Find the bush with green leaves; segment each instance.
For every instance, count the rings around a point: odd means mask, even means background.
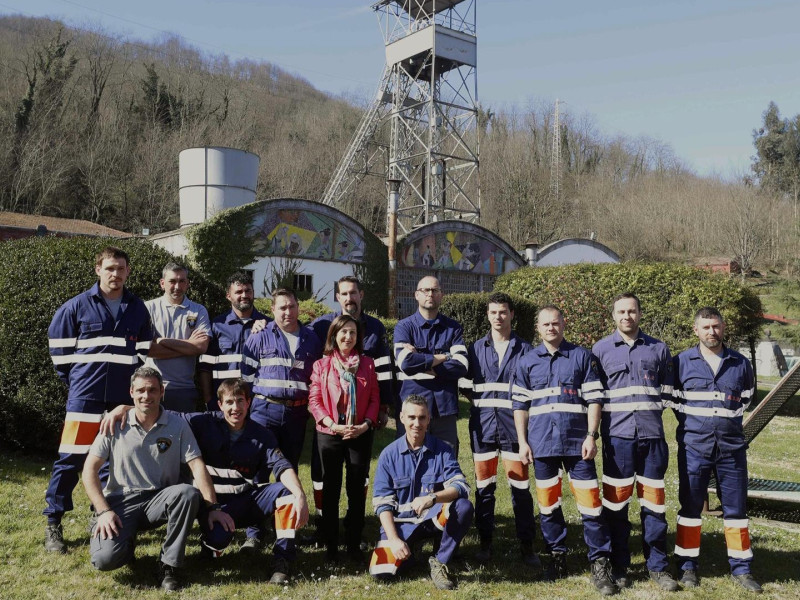
[[[460,293],[448,294],[444,296],[440,309],[442,313],[462,324],[464,342],[468,345],[486,335],[490,328],[486,315],[489,293]],[[515,305],[515,319],[512,325],[518,335],[529,342],[535,335],[535,323],[537,307],[535,303],[517,293],[510,294]]]
[[[554,304],[563,310],[567,322],[566,337],[572,342],[589,347],[615,329],[611,315],[611,304],[614,297],[622,292],[632,292],[639,297],[642,307],[642,329],[667,343],[674,354],[697,343],[691,327],[694,314],[702,306],[713,306],[719,309],[727,323],[726,338],[734,347],[741,343],[760,336],[762,306],[758,296],[738,279],[688,266],[669,263],[627,263],[618,264],[585,264],[540,268],[525,268],[505,274],[496,281],[495,290],[523,296],[538,305]]]
[[[97,280],[94,270],[95,254],[108,244],[120,247],[130,255],[132,271],[126,287],[145,301],[163,294],[159,286],[163,266],[176,258],[145,240],[135,239],[38,237],[0,243],[0,380],[0,428],[3,443],[32,449],[53,451],[57,446],[64,418],[67,390],[57,377],[48,352],[47,329],[56,309],[67,300],[91,287]],[[227,305],[222,287],[211,282],[200,273],[191,272],[189,298],[205,305],[212,316],[222,311]]]

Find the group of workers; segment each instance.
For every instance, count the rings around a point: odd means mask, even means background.
[[[539,309],[536,324],[541,343],[534,347],[513,332],[514,302],[506,293],[491,293],[486,306],[488,334],[466,347],[460,324],[440,312],[444,292],[436,276],[422,277],[414,293],[419,310],[395,325],[392,351],[382,322],[362,311],[364,291],[357,277],[345,276],[336,283],[336,298],[342,310],[301,326],[296,293],[284,288],[273,293],[270,319],[255,309],[252,278],[242,271],[230,277],[226,293],[232,309],[211,321],[205,308],[185,297],[189,284],[187,267],[172,263],[164,266],[161,297],[144,303],[124,287],[131,268],[125,251],[109,246],[96,256],[97,284],[59,307],[49,329],[49,348],[57,372],[68,388],[67,415],[47,494],[45,548],[53,552],[67,552],[60,520],[73,507],[72,494],[80,475],[92,506],[90,554],[96,569],[113,570],[133,560],[137,530],[166,523],[167,531],[158,564],[159,585],[167,591],[180,588],[188,534],[195,519],[199,521],[202,555],[217,558],[232,541],[235,528],[249,527],[239,552],[259,552],[272,525],[275,538],[270,583],[287,583],[300,539],[295,532],[310,519],[306,495],[297,474],[309,415],[313,420],[311,467],[317,542],[325,547],[327,561],[339,561],[339,508],[344,466],[347,507],[344,525],[347,558],[367,564],[363,534],[374,431],[386,426],[394,410],[398,437],[380,452],[372,484],[372,505],[380,523],[380,536],[368,561],[371,575],[389,579],[421,561],[422,540],[433,537],[434,551],[427,562],[434,585],[441,590],[456,587],[448,566],[474,521],[481,545],[474,558],[484,564],[492,561],[498,464],[501,458],[510,488],[520,561],[550,582],[566,577],[567,529],[562,507],[562,481],[565,471],[583,524],[592,582],[601,595],[611,595],[630,585],[629,506],[635,487],[641,511],[642,547],[650,579],[666,592],[698,586],[701,513],[712,473],[719,487],[731,575],[747,591],[762,591],[750,570],[752,559],[746,512],[747,462],[741,415],[755,393],[749,361],[723,344],[725,322],[716,308],[700,308],[693,322],[699,344],[673,358],[664,343],[640,331],[641,305],[633,293],[622,293],[611,306],[616,330],[589,350],[566,341],[564,312],[552,304]],[[678,578],[669,571],[664,478],[670,458],[661,417],[665,406],[676,412],[680,506],[674,551]],[[458,390],[470,401],[469,433],[475,476],[475,499],[458,461]],[[535,520],[528,465],[532,464],[546,566],[535,550]],[[594,462],[602,436],[602,495]]]

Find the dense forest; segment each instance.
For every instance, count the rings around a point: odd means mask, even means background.
[[[232,146],[261,156],[258,197],[320,198],[362,115],[365,99],[331,97],[274,64],[205,54],[173,36],[146,43],[90,30],[75,30],[51,20],[9,16],[0,18],[0,65],[4,81],[0,95],[0,210],[86,219],[130,232],[170,230],[178,225],[178,153],[185,148],[204,145]],[[561,114],[561,193],[557,199],[549,193],[553,106],[533,100],[529,105],[502,109],[481,106],[481,181],[482,223],[519,248],[530,238],[543,244],[567,236],[594,236],[627,259],[694,260],[715,255],[735,258],[747,269],[758,263],[794,275],[799,268],[798,199],[800,192],[798,118],[782,119],[774,103],[765,109],[763,124],[755,124],[753,170],[734,181],[696,176],[662,141],[646,138],[609,137],[599,131],[590,115]],[[385,222],[385,196],[364,185],[342,209],[378,232]]]

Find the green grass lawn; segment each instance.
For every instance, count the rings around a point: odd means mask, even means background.
[[[302,549],[290,586],[282,588],[268,585],[271,559],[269,552],[244,559],[236,554],[235,545],[219,559],[207,562],[199,557],[197,533],[191,537],[187,551],[186,587],[174,597],[211,599],[270,600],[285,598],[315,599],[434,598],[442,597],[523,599],[536,597],[574,599],[599,596],[589,582],[580,520],[566,485],[564,510],[569,524],[570,555],[568,559],[570,577],[555,584],[544,584],[522,566],[514,533],[509,491],[501,476],[498,486],[498,514],[494,562],[482,568],[472,559],[479,543],[473,530],[462,546],[463,557],[451,566],[460,583],[457,592],[441,592],[432,587],[426,569],[421,568],[408,578],[389,585],[376,583],[366,573],[366,565],[326,565],[324,549]],[[89,565],[87,522],[90,507],[81,486],[75,491],[76,509],[63,522],[69,550],[65,556],[45,554],[42,546],[44,521],[40,511],[53,460],[5,452],[0,459],[0,598],[19,599],[161,598],[163,594],[154,587],[153,573],[164,529],[140,534],[136,563],[110,573],[99,573]],[[751,505],[751,534],[755,556],[754,572],[769,598],[800,598],[800,525],[777,523],[762,518],[774,514],[774,505]],[[671,594],[662,593],[646,579],[637,515],[631,544],[634,551],[632,573],[636,584],[621,594],[621,598],[752,598],[729,579],[721,518],[704,516],[700,589]],[[750,475],[800,482],[800,401],[795,397],[753,443],[749,454]],[[672,454],[667,480],[667,511],[670,528],[669,549],[673,547],[675,518],[678,507],[674,433],[675,421],[670,412],[664,412]],[[461,463],[468,478],[473,479],[466,418],[460,420]],[[389,429],[376,438],[374,455],[388,442],[395,431]],[[366,534],[371,541],[377,538],[377,518],[368,516]],[[310,487],[307,455],[300,473],[307,491]],[[638,515],[638,502],[632,501],[631,514]],[[462,415],[467,415],[467,404],[462,402]],[[718,503],[712,495],[712,509]],[[791,508],[783,514],[796,514]]]

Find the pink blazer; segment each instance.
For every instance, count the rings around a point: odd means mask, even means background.
[[[338,419],[338,410],[337,405],[342,393],[339,376],[333,364],[332,357],[328,355],[314,362],[309,391],[309,410],[315,421],[317,431],[328,434],[332,434],[331,430],[321,424],[325,417],[331,417],[335,423]],[[356,424],[362,424],[367,417],[374,423],[377,421],[380,399],[378,381],[374,365],[373,359],[362,354],[356,376]]]

